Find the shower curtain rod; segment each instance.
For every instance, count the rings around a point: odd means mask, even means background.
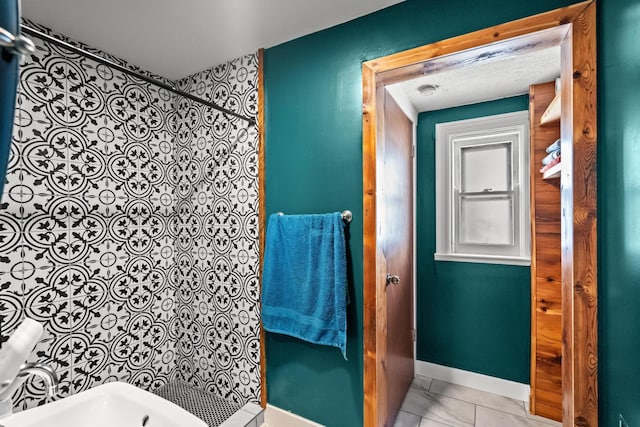
[[[222,107],[214,103],[203,99],[178,89],[171,85],[124,67],[85,50],[77,47],[37,30],[22,24],[21,27],[23,33],[39,38],[52,44],[84,56],[94,61],[157,86],[181,96],[204,105],[228,115],[241,119],[252,125],[257,125],[255,120],[244,116]]]

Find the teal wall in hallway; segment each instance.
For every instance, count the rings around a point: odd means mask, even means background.
[[[267,342],[267,390],[270,403],[327,425],[351,427],[362,425],[363,374],[362,367],[362,201],[361,62],[378,57],[570,4],[570,1],[544,0],[533,2],[451,0],[443,8],[442,3],[425,0],[409,0],[371,15],[265,50],[266,127],[266,214],[278,211],[291,213],[318,212],[351,209],[354,213],[349,244],[353,269],[350,289],[348,362],[343,361],[337,350],[310,345],[283,336],[269,335]],[[640,308],[640,190],[640,61],[640,4],[638,0],[603,0],[598,5],[599,185],[599,228],[600,426],[617,427],[617,413],[622,412],[630,425],[640,425],[640,365],[637,361],[640,350],[640,324],[637,313]]]
[[[598,136],[598,198],[599,292],[599,338],[600,426],[618,427],[618,414],[622,413],[629,426],[640,426],[640,280],[640,24],[640,0],[605,0],[598,3],[598,101],[599,105]]]
[[[521,266],[454,262],[436,262],[433,258],[436,246],[435,191],[435,124],[524,110],[528,110],[528,95],[494,101],[422,113],[418,116],[417,139],[417,203],[416,207],[417,223],[416,237],[417,251],[417,359],[523,383],[529,384],[530,334],[530,268]]]

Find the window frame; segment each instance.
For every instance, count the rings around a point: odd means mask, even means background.
[[[525,110],[515,112],[436,124],[435,150],[436,208],[436,251],[433,256],[436,261],[451,261],[517,265],[527,266],[531,264],[529,168],[529,112]],[[458,245],[456,239],[462,213],[458,206],[460,198],[464,196],[457,186],[461,184],[462,168],[462,149],[468,147],[477,147],[510,142],[511,154],[511,179],[513,231],[514,246],[504,246],[502,251],[497,245]],[[507,192],[495,191],[495,196],[503,195]],[[483,197],[476,192],[467,195]],[[491,198],[492,192],[487,192],[486,196]]]

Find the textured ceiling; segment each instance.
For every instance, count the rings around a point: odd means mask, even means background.
[[[453,54],[440,56],[421,63],[418,70],[423,76],[410,80],[406,80],[387,87],[392,95],[412,113],[430,111],[504,98],[528,93],[530,85],[555,80],[561,73],[561,57],[560,46],[568,31],[568,26],[562,25],[557,27],[507,39],[461,51]],[[435,92],[429,96],[420,93],[419,88],[424,85],[436,87]]]
[[[551,81],[560,76],[560,67],[561,61],[559,45],[543,49],[519,54],[500,60],[481,62],[451,70],[432,73],[419,78],[398,83],[391,86],[400,87],[418,112],[430,111],[470,104],[524,94],[529,92],[529,85]],[[439,86],[434,94],[429,96],[421,95],[417,89],[424,84]]]
[[[142,68],[171,79],[181,78],[263,48],[271,47],[298,37],[331,27],[397,3],[403,0],[335,0],[307,1],[295,0],[49,0],[22,0],[22,11],[24,16],[63,34],[124,59]]]

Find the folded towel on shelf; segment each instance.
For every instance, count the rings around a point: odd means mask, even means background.
[[[559,156],[546,165],[544,166],[540,169],[540,173],[544,173],[545,172],[561,162],[561,156]]]
[[[557,140],[546,148],[546,152],[549,153],[559,150],[560,150],[561,146],[561,141],[559,137]]]
[[[274,214],[270,216],[267,229],[263,270],[262,299],[262,319],[264,327],[267,331],[289,335],[312,343],[339,347],[346,360],[346,314],[347,292],[346,249],[344,223],[340,212],[328,214],[302,215],[288,215]]]
[[[542,159],[542,165],[545,166],[549,164],[552,161],[558,158],[561,154],[560,150],[555,150],[557,151],[553,151],[546,156]]]

